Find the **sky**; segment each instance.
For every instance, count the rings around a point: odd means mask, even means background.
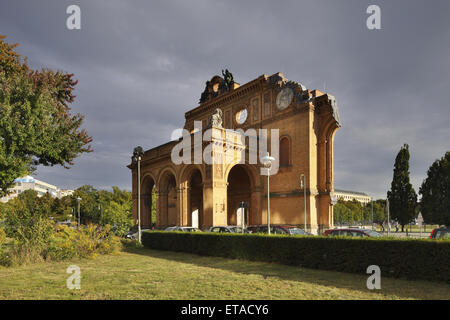
[[[72,105],[72,112],[85,115],[84,127],[93,138],[92,146],[94,152],[79,156],[70,170],[59,167],[38,167],[34,177],[60,187],[74,189],[86,183],[103,190],[115,185],[131,191],[131,175],[128,167],[133,148],[138,145],[148,149],[169,141],[173,130],[184,126],[184,112],[196,107],[206,81],[226,67],[233,73],[235,81],[244,84],[264,74],[282,73],[289,79],[302,83],[309,89],[324,90],[336,97],[342,124],[335,136],[335,188],[364,192],[375,198],[385,198],[391,182],[395,157],[403,144],[408,142],[410,149],[410,175],[413,186],[418,191],[430,165],[450,149],[450,76],[450,0],[420,1],[367,1],[361,0],[255,1],[167,0],[163,1],[73,0],[42,0],[38,1],[2,0],[0,4],[0,34],[7,35],[6,42],[20,44],[16,51],[27,57],[31,67],[56,69],[74,73],[79,82],[75,90],[76,100]],[[70,30],[66,27],[67,7],[75,4],[81,8],[81,30]],[[381,8],[381,30],[368,30],[366,23],[368,6],[374,4]]]

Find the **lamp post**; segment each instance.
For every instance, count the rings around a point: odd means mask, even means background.
[[[103,208],[100,202],[98,205],[98,208],[100,212],[100,221],[103,222],[102,220],[103,214]]]
[[[264,167],[267,169],[267,219],[268,233],[270,236],[270,181],[270,170],[272,163],[275,159],[276,158],[271,157],[267,151],[266,156],[265,156],[261,159]]]
[[[306,208],[306,189],[305,176],[306,175],[302,174],[300,176],[300,188],[303,189],[304,197],[304,231],[307,232],[307,227]]]
[[[389,205],[389,201],[388,199],[386,200],[387,206],[386,204],[387,210],[387,228],[388,236],[390,236],[390,230],[389,226],[390,222],[390,214]]]
[[[138,240],[140,244],[141,242],[141,224],[140,213],[141,209],[140,200],[141,196],[140,195],[140,187],[141,189],[140,180],[140,162],[144,153],[142,147],[138,146],[134,148],[133,152],[132,161],[137,162],[138,174],[137,180],[138,180],[138,231]]]
[[[78,196],[76,199],[77,200],[78,214],[78,229],[80,226],[81,221],[80,216],[80,203],[82,199],[82,198]]]
[[[374,219],[373,204],[373,200],[371,197],[371,213],[372,217],[371,221],[372,220],[371,222],[372,226],[372,230],[374,230]]]

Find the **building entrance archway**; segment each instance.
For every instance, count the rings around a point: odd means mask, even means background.
[[[238,164],[233,167],[229,172],[227,182],[228,182],[227,191],[227,225],[240,225],[241,221],[240,219],[242,214],[244,213],[244,209],[239,209],[239,205],[242,201],[248,203],[247,214],[247,225],[252,223],[251,215],[252,211],[251,201],[252,185],[251,180],[249,174],[245,165]]]
[[[159,193],[161,209],[160,207],[160,215],[161,225],[166,226],[177,226],[177,204],[178,196],[176,180],[174,175],[170,172],[166,171],[162,177],[160,181]]]
[[[152,213],[154,209],[155,204],[153,200],[153,194],[155,191],[155,182],[151,176],[147,176],[142,183],[141,190],[142,194],[141,195],[141,227],[146,228],[151,228],[152,224],[157,222],[152,217]]]
[[[203,211],[203,182],[201,172],[197,169],[192,172],[190,177],[188,181],[189,194],[188,209],[188,225],[195,227],[201,228],[204,224]]]

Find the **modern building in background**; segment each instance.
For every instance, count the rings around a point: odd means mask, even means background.
[[[59,189],[58,187],[45,182],[34,178],[31,176],[27,176],[21,178],[15,179],[15,185],[10,191],[12,192],[8,195],[0,199],[1,202],[8,202],[9,200],[14,198],[26,190],[35,190],[38,194],[39,198],[45,194],[48,193],[54,197],[61,198],[65,196],[73,194],[73,190],[63,189]]]
[[[370,202],[371,201],[371,197],[365,193],[361,192],[344,190],[338,189],[334,189],[334,194],[335,198],[339,200],[340,199],[345,201],[349,201],[356,200],[362,203],[362,204],[366,204]]]

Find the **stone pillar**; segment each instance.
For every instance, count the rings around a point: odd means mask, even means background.
[[[260,188],[254,188],[254,189],[251,193],[250,209],[248,219],[248,225],[262,224],[263,223],[262,210],[262,198],[261,200],[262,193],[262,189]]]
[[[181,226],[189,226],[189,204],[188,200],[189,196],[189,189],[187,186],[187,182],[183,183],[180,189],[180,191],[178,195],[178,200],[180,204],[180,212],[181,218],[180,220]]]
[[[222,181],[218,181],[214,183],[213,198],[214,203],[213,218],[213,222],[212,220],[214,226],[224,226],[228,224],[227,217],[227,184]]]
[[[166,192],[159,192],[159,208],[160,226],[164,227],[167,226],[168,222],[168,193]]]
[[[204,183],[203,188],[203,209],[201,213],[201,217],[199,217],[199,227],[202,229],[208,228],[212,226],[213,226],[214,203],[213,200],[213,188],[211,182],[207,183]]]
[[[160,210],[159,198],[160,199],[159,193],[155,185],[155,194],[156,196],[155,203],[152,203],[152,206],[155,206],[156,210],[156,221],[154,221],[154,222],[156,226],[160,226],[161,225]]]
[[[186,226],[187,224],[187,216],[185,212],[187,211],[186,208],[185,203],[186,193],[186,189],[185,187],[181,187],[176,189],[177,193],[177,201],[176,205],[177,219],[177,225],[180,226]]]
[[[132,210],[133,224],[136,225],[137,225],[137,217],[138,205],[137,188],[137,184],[136,179],[137,181],[137,175],[136,170],[133,169],[132,172]]]

